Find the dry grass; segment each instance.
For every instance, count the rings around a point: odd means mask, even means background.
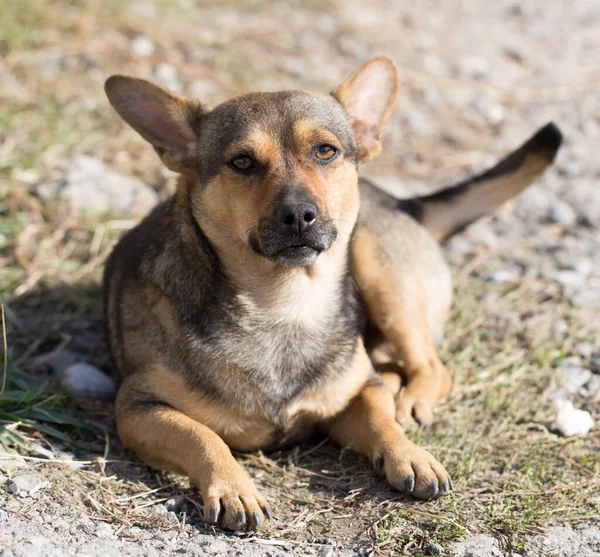
[[[600,438],[597,431],[585,438],[564,439],[551,432],[553,411],[546,395],[556,388],[554,366],[580,341],[597,337],[598,318],[570,307],[552,283],[527,278],[517,284],[492,285],[484,280],[486,268],[502,257],[531,264],[544,255],[541,247],[552,242],[552,228],[533,241],[453,262],[457,283],[457,297],[442,356],[455,378],[453,396],[440,408],[437,423],[428,431],[410,431],[411,437],[435,454],[452,473],[457,490],[441,501],[422,503],[401,496],[376,477],[364,460],[324,440],[274,454],[239,455],[239,459],[273,503],[278,518],[259,533],[240,538],[264,543],[321,544],[328,540],[371,549],[376,555],[432,554],[460,535],[486,532],[499,536],[506,551],[519,549],[526,535],[552,524],[574,523],[596,518],[600,509],[590,498],[600,490]],[[116,119],[102,96],[102,80],[115,70],[148,76],[154,63],[167,60],[189,78],[209,77],[219,88],[209,102],[253,85],[254,74],[232,54],[231,36],[215,27],[213,39],[205,29],[200,34],[188,12],[172,2],[158,2],[150,19],[119,2],[7,0],[0,29],[0,69],[17,79],[10,92],[0,88],[0,296],[6,312],[10,357],[15,369],[25,368],[32,357],[61,345],[87,356],[88,361],[106,369],[110,367],[103,335],[99,282],[104,258],[124,228],[132,224],[109,215],[69,218],[39,201],[34,186],[54,174],[62,159],[76,153],[90,153],[109,162],[115,168],[156,185],[162,196],[168,192],[168,179],[158,171],[154,154]],[[59,462],[37,463],[53,481],[52,494],[42,503],[48,512],[65,505],[96,520],[132,526],[210,531],[201,524],[201,500],[184,479],[153,473],[120,448],[113,431],[110,404],[78,403],[53,393],[51,384],[38,394],[51,411],[72,415],[73,424],[52,424],[85,464],[78,470]],[[433,154],[420,138],[405,134],[402,139],[417,156],[418,164],[400,167],[404,176],[418,177],[453,160],[458,169],[473,161],[457,157],[457,153],[476,149],[481,134],[490,132],[479,122],[457,124],[456,136]],[[4,439],[25,454],[38,442],[50,448],[58,440],[47,424],[5,419],[4,424],[16,436]],[[285,45],[273,42],[261,29],[245,29],[244,41],[263,57],[285,55]],[[150,512],[153,506],[174,496],[186,498],[177,524]],[[149,59],[133,56],[128,40],[139,33],[153,38],[158,51]],[[187,37],[214,51],[216,60],[198,58],[181,43]],[[556,339],[553,325],[560,319],[567,321],[570,334],[563,340]],[[421,78],[407,76],[410,95],[419,95]],[[597,400],[577,402],[600,418]],[[271,3],[247,3],[267,17]],[[272,76],[288,87],[291,79],[279,73],[274,62]],[[332,84],[326,78],[306,85],[327,89]],[[95,428],[86,430],[76,425],[84,416]],[[26,412],[32,402],[25,396],[17,412]],[[398,131],[391,136],[390,149],[398,148]],[[12,383],[12,391],[28,392],[22,383]],[[8,508],[17,503],[1,496]],[[213,13],[200,2],[198,10]],[[442,111],[453,119],[450,106]],[[237,8],[248,13],[246,3]]]

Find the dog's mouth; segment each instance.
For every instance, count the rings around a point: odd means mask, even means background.
[[[268,237],[259,242],[257,234],[251,233],[248,241],[249,245],[254,252],[282,266],[306,266],[314,264],[321,253],[329,248],[333,240],[330,236],[314,239],[314,241],[304,240],[295,241],[291,243],[287,242],[282,242],[280,238]]]
[[[302,266],[310,265],[314,263],[322,250],[313,246],[305,244],[299,244],[286,247],[277,252],[272,259],[280,265],[291,266],[295,265]]]

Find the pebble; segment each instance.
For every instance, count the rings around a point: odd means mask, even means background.
[[[50,486],[50,482],[34,474],[23,474],[13,478],[11,482],[8,483],[7,490],[11,493],[23,497],[30,496],[47,487]]]
[[[585,398],[596,398],[600,393],[600,375],[593,374],[590,380],[586,384],[579,392]]]
[[[183,507],[186,505],[186,501],[185,497],[181,496],[177,496],[169,499],[165,502],[165,506],[168,511],[178,512]]]
[[[116,385],[114,380],[106,374],[97,368],[89,364],[80,362],[80,363],[73,364],[66,369],[59,379],[60,387],[77,397],[107,400],[113,399],[116,392]]]
[[[155,50],[155,43],[150,39],[141,35],[134,38],[131,44],[134,52],[137,56],[147,57],[153,54]]]
[[[114,537],[114,533],[112,528],[109,524],[104,522],[97,523],[95,530],[95,535],[100,538],[105,539],[109,539]]]
[[[182,84],[180,80],[177,68],[170,64],[162,62],[157,65],[154,71],[154,77],[159,84],[177,93],[181,92],[182,88]]]
[[[517,280],[521,277],[521,273],[516,269],[502,269],[492,273],[489,277],[491,281],[495,283],[502,284],[513,282]]]
[[[558,199],[553,204],[550,209],[549,217],[551,221],[566,226],[571,226],[575,224],[577,220],[577,214],[573,208],[567,203]]]
[[[504,122],[507,113],[505,107],[490,97],[485,95],[481,95],[474,100],[473,106],[491,125],[498,126]]]
[[[574,408],[570,401],[564,401],[560,409],[557,414],[556,420],[554,426],[563,436],[568,437],[579,435],[586,435],[592,428],[594,424],[594,420],[589,412],[584,410]]]
[[[158,196],[154,190],[139,180],[116,173],[100,160],[86,155],[79,155],[64,162],[61,175],[58,179],[40,184],[37,188],[37,192],[43,201],[50,202],[54,201],[58,202],[59,210],[75,217],[86,211],[96,214],[112,213],[131,216],[145,214],[158,203]]]
[[[591,370],[582,367],[580,358],[577,356],[573,356],[564,359],[560,364],[559,369],[562,380],[567,390],[572,393],[578,393],[588,382],[592,376]]]
[[[585,341],[577,344],[575,348],[582,357],[587,359],[591,358],[596,351],[595,345],[590,342]]]
[[[481,56],[464,56],[459,63],[459,74],[464,78],[469,79],[482,80],[487,78],[491,72],[491,64],[487,59]]]

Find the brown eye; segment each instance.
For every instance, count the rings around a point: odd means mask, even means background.
[[[242,156],[234,159],[231,164],[237,169],[243,171],[248,170],[253,167],[253,162],[251,158],[247,156]]]
[[[337,149],[328,144],[324,144],[319,146],[316,151],[316,156],[319,160],[326,161],[332,160],[337,153]]]

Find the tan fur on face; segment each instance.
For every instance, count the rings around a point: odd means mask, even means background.
[[[259,272],[272,269],[273,264],[253,252],[248,245],[249,234],[257,229],[261,217],[271,218],[273,203],[283,188],[289,186],[291,175],[294,181],[306,190],[309,197],[317,204],[321,218],[331,218],[339,234],[330,251],[344,248],[349,239],[358,214],[359,198],[357,169],[353,163],[344,159],[343,154],[329,164],[320,165],[313,158],[314,149],[321,144],[328,143],[339,149],[341,144],[334,134],[319,124],[308,120],[299,120],[292,127],[294,150],[290,168],[286,167],[282,146],[265,130],[256,127],[244,138],[228,149],[225,159],[229,160],[238,154],[248,152],[269,170],[261,181],[253,181],[224,166],[219,175],[214,178],[193,198],[194,212],[202,223],[203,230],[224,259],[237,262],[239,257],[254,265]],[[328,253],[322,253],[318,259],[328,258]]]

